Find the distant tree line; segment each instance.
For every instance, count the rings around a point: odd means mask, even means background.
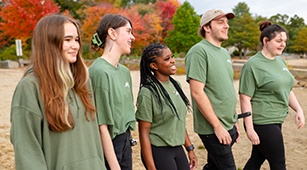
[[[17,59],[16,54],[15,39],[21,39],[23,43],[23,48],[24,58],[29,57],[31,49],[31,39],[35,25],[42,17],[49,13],[58,13],[79,20],[82,34],[81,36],[83,43],[83,54],[84,58],[92,59],[97,57],[101,54],[91,54],[90,49],[90,40],[101,18],[108,13],[120,14],[129,18],[133,24],[133,33],[136,38],[133,44],[132,56],[140,56],[144,48],[152,43],[159,42],[167,45],[175,53],[186,53],[191,47],[202,39],[197,34],[199,23],[201,16],[197,15],[193,7],[186,1],[182,5],[176,0],[2,0],[0,3],[0,60],[4,60],[9,59],[13,60]],[[307,52],[307,28],[304,22],[304,19],[296,15],[292,17],[285,15],[277,14],[268,18],[263,17],[259,15],[254,15],[249,12],[249,8],[246,3],[240,2],[233,8],[233,12],[236,16],[234,19],[229,21],[230,28],[228,33],[229,39],[221,45],[225,47],[235,47],[239,50],[240,57],[246,57],[248,51],[256,51],[260,49],[258,22],[264,20],[269,20],[286,28],[289,33],[289,40],[286,52],[303,54]]]

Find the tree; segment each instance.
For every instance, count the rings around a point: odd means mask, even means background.
[[[288,31],[289,38],[287,39],[289,39],[288,44],[288,49],[287,47],[288,52],[292,52],[296,51],[293,47],[295,44],[295,42],[294,42],[298,34],[305,25],[304,20],[304,19],[296,15],[293,16],[295,17],[291,17],[286,28]]]
[[[173,1],[169,0],[170,1],[160,1],[156,2],[156,7],[158,12],[159,10],[162,22],[161,25],[164,28],[161,35],[163,39],[168,36],[167,33],[167,31],[173,30],[173,24],[171,23],[173,16],[175,13],[177,8],[181,7],[180,6],[179,2],[174,0]],[[176,3],[177,2],[179,3]]]
[[[307,27],[305,27],[301,29],[302,30],[298,32],[298,35],[297,35],[295,40],[294,41],[293,49],[299,52],[306,54],[307,50]]]
[[[236,17],[240,17],[241,15],[241,17],[245,15],[247,15],[251,16],[251,13],[248,11],[250,10],[248,6],[245,2],[239,2],[233,9],[233,13],[234,13]]]
[[[171,23],[174,24],[174,29],[167,32],[169,36],[165,38],[165,41],[169,48],[174,52],[182,52],[186,53],[190,48],[202,39],[202,38],[197,35],[198,28],[200,20],[200,18],[196,13],[191,5],[186,1],[183,4],[176,12],[173,16]]]
[[[45,1],[39,0],[3,0],[0,13],[0,17],[2,18],[2,22],[0,23],[1,37],[8,37],[7,42],[14,38],[20,39],[24,42],[30,38],[31,38],[36,24],[41,18],[47,14],[52,13],[59,13],[59,7],[51,0],[43,0]]]
[[[240,60],[242,57],[242,49],[244,52],[244,59],[246,59],[247,48],[248,49],[252,49],[257,47],[259,34],[257,25],[255,21],[249,12],[249,10],[248,6],[244,3],[239,3],[233,10],[234,13],[237,13],[235,18],[229,21],[232,21],[230,22],[229,22],[230,30],[228,36],[229,34],[229,38],[227,41],[227,46],[233,46],[237,47],[240,54]]]

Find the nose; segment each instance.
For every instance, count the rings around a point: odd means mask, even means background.
[[[286,45],[286,42],[282,42],[281,45],[283,47],[287,46]]]
[[[131,38],[133,42],[135,39],[136,38],[132,35],[134,34],[131,34]]]
[[[228,30],[229,26],[227,22],[226,21],[225,26]]]
[[[170,61],[172,62],[170,63],[175,63],[175,58],[173,56]]]
[[[74,41],[73,40],[72,45],[71,47],[75,49],[79,49],[80,47],[80,45],[78,41]]]

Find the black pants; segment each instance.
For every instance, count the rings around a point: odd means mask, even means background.
[[[130,141],[130,130],[127,130],[125,133],[118,135],[113,139],[112,140],[113,145],[117,159],[121,168],[121,170],[132,170],[132,151]],[[107,169],[110,170],[107,160],[105,160],[105,164]]]
[[[285,159],[284,145],[283,138],[281,131],[281,124],[271,124],[267,125],[254,125],[254,128],[259,137],[260,141],[260,145],[253,145],[251,156],[244,168],[244,170],[259,170],[264,161],[267,159],[269,163],[270,167],[271,170],[286,170]]]
[[[200,137],[204,145],[208,152],[207,159],[207,163],[203,168],[203,170],[236,170],[236,168],[234,158],[232,152],[232,146],[236,140],[237,136],[237,130],[235,126],[232,129],[228,131],[232,139],[232,141],[230,145],[225,145],[220,143],[216,135],[214,134],[207,135],[203,135],[199,134]]]
[[[183,150],[182,146],[178,146],[172,147],[170,146],[158,147],[151,145],[152,149],[152,152],[155,165],[158,170],[190,170],[189,164],[186,156]],[[142,161],[143,163],[146,169],[147,169],[145,161],[143,156],[141,153]]]

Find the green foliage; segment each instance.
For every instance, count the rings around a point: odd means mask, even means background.
[[[250,10],[248,6],[245,2],[239,2],[233,9],[233,13],[234,13],[236,17],[244,17],[242,16],[247,15],[251,16],[251,13],[248,11]]]
[[[19,57],[16,54],[16,47],[15,45],[11,45],[10,47],[5,48],[0,51],[0,59],[1,61],[10,60],[18,60]]]
[[[91,46],[86,43],[85,43],[83,44],[82,45],[82,55],[84,59],[95,59],[101,56],[102,55],[98,52],[91,52],[90,47]]]
[[[242,16],[235,17],[231,23],[229,23],[230,29],[229,34],[229,38],[227,41],[227,46],[233,46],[237,47],[237,48],[240,53],[240,58],[242,58],[242,49],[244,52],[244,59],[246,59],[246,53],[247,49],[255,49],[257,46],[259,33],[257,25],[255,21],[251,16],[250,14],[245,14]]]
[[[307,51],[307,27],[303,27],[305,28],[302,28],[300,32],[298,32],[298,35],[294,41],[293,49],[297,51],[302,53],[306,53]]]
[[[185,53],[194,45],[202,39],[202,38],[197,35],[198,28],[200,20],[200,18],[196,13],[191,5],[186,1],[185,1],[182,6],[178,9],[172,19],[171,23],[174,24],[174,29],[167,32],[169,36],[164,39],[166,43],[167,46],[174,52],[185,52]]]
[[[82,5],[86,4],[86,2],[70,0],[52,0],[56,3],[61,7],[60,10],[60,12],[65,12],[63,11],[68,10],[71,15],[72,13],[73,18],[80,20],[81,19],[79,14],[77,12],[81,7]]]
[[[157,3],[157,0],[121,0],[121,5],[119,6],[126,8],[124,7],[128,7],[132,5],[141,4],[147,4],[152,3],[153,5],[156,1]]]

